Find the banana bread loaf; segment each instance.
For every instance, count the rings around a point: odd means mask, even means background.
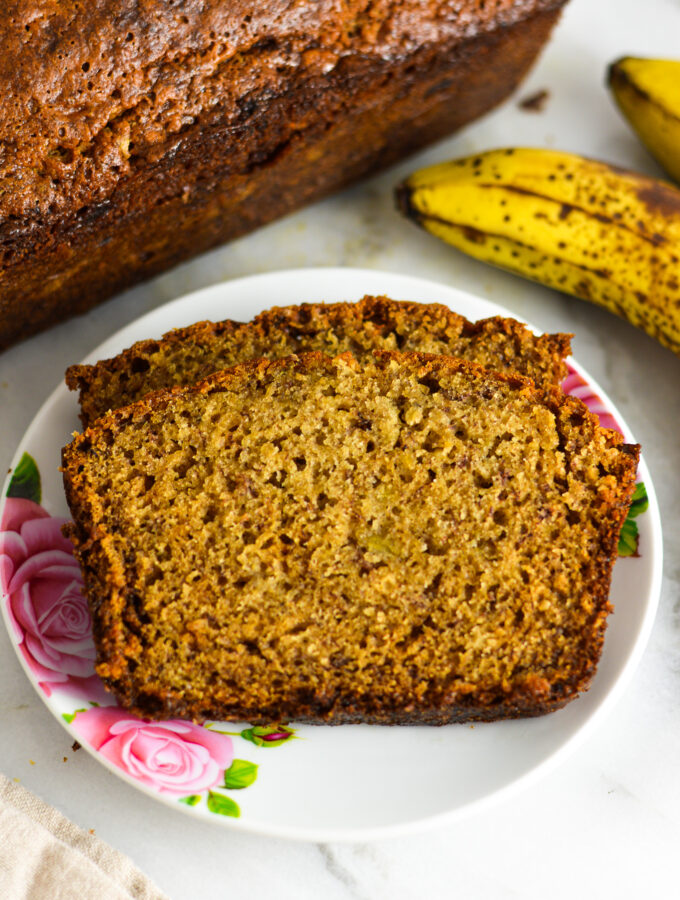
[[[536,715],[556,709],[587,688],[600,656],[609,604],[607,598],[619,532],[631,498],[639,449],[602,427],[581,402],[556,390],[540,391],[522,377],[493,374],[475,364],[442,356],[382,352],[360,364],[349,353],[332,360],[319,352],[275,361],[252,361],[217,374],[195,386],[159,392],[104,416],[63,450],[64,483],[74,521],[70,533],[84,574],[98,651],[97,671],[124,706],[144,716],[275,722],[291,719],[311,722],[438,723]]]
[[[223,241],[242,234],[394,161],[470,121],[503,100],[525,73],[548,36],[565,0],[344,0],[273,0],[263,4],[238,0],[100,0],[94,4],[70,0],[12,0],[3,6],[0,34],[0,349],[66,316],[80,313],[117,291]]]
[[[559,385],[566,375],[565,357],[570,353],[570,335],[560,334],[536,336],[514,319],[496,317],[472,323],[440,304],[422,304],[367,296],[357,303],[317,304],[277,308],[265,311],[249,323],[205,322],[167,333],[162,340],[140,341],[114,358],[91,365],[73,365],[66,372],[67,386],[80,392],[81,419],[86,427],[107,410],[126,406],[150,391],[198,382],[214,372],[251,359],[263,357],[272,359],[307,351],[320,351],[332,356],[350,350],[357,359],[369,356],[377,349],[442,353],[471,360],[494,370],[516,371],[543,385]]]

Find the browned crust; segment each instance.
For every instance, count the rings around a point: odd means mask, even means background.
[[[181,699],[170,695],[161,696],[137,692],[133,705],[128,705],[131,694],[122,692],[119,681],[103,678],[107,688],[117,694],[119,701],[137,715],[154,719],[181,718],[200,722],[209,721],[245,721],[257,725],[292,722],[300,724],[321,725],[371,724],[376,725],[426,725],[435,726],[476,722],[490,722],[510,719],[539,717],[561,709],[589,687],[590,677],[573,690],[556,686],[553,697],[547,697],[542,691],[518,690],[504,695],[499,692],[467,698],[457,698],[455,704],[434,696],[428,696],[414,709],[398,705],[398,698],[382,698],[370,696],[334,698],[331,702],[320,697],[309,703],[297,702],[293,705],[254,709],[246,705],[221,706],[218,710],[208,705],[188,704]]]
[[[265,345],[272,330],[284,331],[298,339],[310,334],[330,330],[340,333],[347,333],[369,321],[375,324],[381,333],[404,333],[405,326],[425,327],[433,336],[470,338],[503,335],[529,367],[538,359],[546,361],[547,380],[557,386],[567,374],[565,359],[569,354],[572,335],[559,333],[536,336],[523,324],[514,319],[497,316],[472,322],[443,305],[393,300],[385,296],[366,295],[357,303],[305,304],[272,308],[261,313],[250,322],[244,323],[227,320],[218,322],[202,321],[187,327],[169,331],[159,340],[148,339],[139,341],[116,356],[90,365],[72,365],[65,372],[66,385],[72,390],[78,390],[82,424],[87,428],[103,411],[98,386],[120,376],[129,376],[139,366],[154,365],[153,356],[174,344],[192,344],[198,347],[207,347],[228,335],[236,345],[248,335]]]
[[[197,41],[179,33],[168,45],[180,68],[176,82],[168,72],[156,97],[153,59],[174,16],[152,13],[153,48],[145,50],[146,26],[135,28],[135,41],[125,44],[125,27],[100,43],[95,37],[111,30],[100,5],[90,13],[88,4],[47,3],[46,13],[77,7],[94,23],[89,42],[79,32],[53,35],[51,28],[35,28],[30,0],[20,0],[22,16],[10,17],[6,35],[18,51],[7,45],[6,65],[22,75],[22,87],[4,110],[36,130],[35,101],[52,81],[60,86],[38,108],[37,120],[48,115],[53,132],[44,157],[44,134],[20,141],[22,153],[34,156],[6,193],[7,211],[18,211],[0,220],[0,350],[70,316],[81,314],[116,292],[342,188],[455,131],[503,101],[524,76],[549,35],[566,0],[503,0],[495,4],[366,3],[364,20],[379,19],[364,45],[354,39],[365,30],[337,3],[322,4],[336,9],[335,22],[344,36],[336,47],[332,35],[312,33],[325,21],[316,19],[307,43],[322,64],[326,50],[316,47],[329,39],[331,55],[343,57],[331,72],[272,66],[272,38],[289,50],[285,33],[296,26],[283,15],[273,31],[264,7],[246,31],[244,53],[235,55],[235,78],[226,80],[222,101],[199,111],[189,109],[181,88],[188,78],[202,77],[203,63],[187,71],[182,64],[210,35],[208,5],[231,16],[233,3],[195,4],[191,25]],[[95,115],[72,113],[84,99],[67,91],[90,81],[99,100],[102,92],[118,95],[105,128],[100,104]],[[101,44],[117,75],[108,85],[90,57],[92,42]],[[150,125],[126,150],[125,127],[138,128],[137,106]],[[170,109],[181,128],[164,133],[154,116]],[[25,51],[25,42],[40,36],[46,43],[39,57]],[[136,21],[140,5],[129,0],[130,13]],[[101,132],[91,145],[88,132],[92,125]],[[392,13],[402,23],[395,34],[390,23]],[[390,15],[381,23],[381,9],[390,8]],[[219,39],[206,51],[218,54]],[[136,96],[124,101],[134,84]],[[88,73],[74,62],[86,61]],[[10,144],[18,136],[12,125]]]
[[[525,683],[503,690],[498,684],[451,695],[429,691],[415,708],[392,696],[314,697],[274,708],[250,708],[247,704],[223,706],[191,702],[167,692],[162,695],[145,693],[143,685],[137,684],[129,663],[140,639],[126,631],[123,617],[129,601],[122,562],[112,546],[112,537],[100,522],[101,501],[83,474],[87,453],[108,446],[116,430],[165,408],[175,397],[235,390],[255,379],[262,379],[280,369],[290,368],[305,371],[345,364],[359,366],[349,353],[332,360],[318,352],[276,360],[252,360],[218,373],[196,385],[155,392],[125,408],[109,412],[62,450],[62,466],[66,496],[74,521],[64,530],[72,541],[83,572],[97,647],[97,671],[122,705],[138,715],[165,718],[240,720],[264,723],[292,720],[314,724],[346,724],[360,722],[379,724],[440,724],[536,716],[558,709],[587,689],[594,675],[602,651],[607,617],[612,608],[608,600],[612,568],[616,559],[619,534],[629,508],[640,450],[639,445],[627,445],[619,433],[600,428],[597,418],[578,398],[564,395],[558,389],[539,390],[529,380],[513,374],[492,373],[473,363],[444,356],[380,351],[375,354],[379,365],[416,364],[418,377],[464,371],[475,377],[505,382],[553,412],[562,441],[560,447],[568,460],[579,449],[579,439],[572,434],[575,424],[580,426],[584,441],[595,430],[605,431],[609,445],[621,451],[614,472],[617,487],[601,500],[608,514],[600,533],[600,552],[593,558],[586,582],[594,586],[594,605],[589,628],[583,636],[582,649],[570,670],[552,683],[538,676],[529,676]]]

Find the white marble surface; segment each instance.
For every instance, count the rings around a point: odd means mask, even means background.
[[[604,311],[493,270],[461,256],[403,221],[394,211],[390,189],[402,174],[421,164],[501,145],[551,146],[589,154],[657,175],[659,170],[618,115],[604,87],[605,64],[621,55],[680,56],[680,3],[676,0],[572,0],[554,39],[519,96],[544,87],[551,92],[546,110],[538,115],[519,111],[514,99],[481,122],[384,175],[182,267],[0,356],[0,465],[6,467],[29,421],[70,364],[138,315],[188,291],[225,279],[256,272],[310,265],[353,265],[404,272],[447,282],[503,304],[545,330],[573,331],[575,355],[608,392],[640,440],[658,492],[665,538],[665,573],[660,608],[647,652],[630,687],[596,733],[557,770],[519,796],[460,824],[413,837],[359,845],[298,844],[231,833],[172,812],[121,782],[84,752],[72,753],[70,737],[46,709],[21,670],[4,632],[0,633],[0,769],[133,858],[174,900],[273,895],[282,900],[321,896],[330,900],[461,896],[466,898],[677,897],[680,893],[676,861],[680,841],[680,629],[678,596],[680,585],[680,425],[680,360],[638,331]]]

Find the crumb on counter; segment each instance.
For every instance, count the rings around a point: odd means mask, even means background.
[[[543,112],[550,97],[550,93],[545,89],[541,89],[529,95],[518,102],[518,106],[521,110],[529,112]]]

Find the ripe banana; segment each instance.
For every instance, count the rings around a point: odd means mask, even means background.
[[[609,85],[621,110],[646,146],[673,179],[680,182],[680,61],[646,59],[627,57],[614,63],[609,70]]]
[[[492,151],[419,170],[397,188],[398,203],[405,214],[433,234],[470,255],[565,292],[602,305],[625,318],[680,355],[680,191],[668,184],[572,154],[539,149],[507,149]]]

